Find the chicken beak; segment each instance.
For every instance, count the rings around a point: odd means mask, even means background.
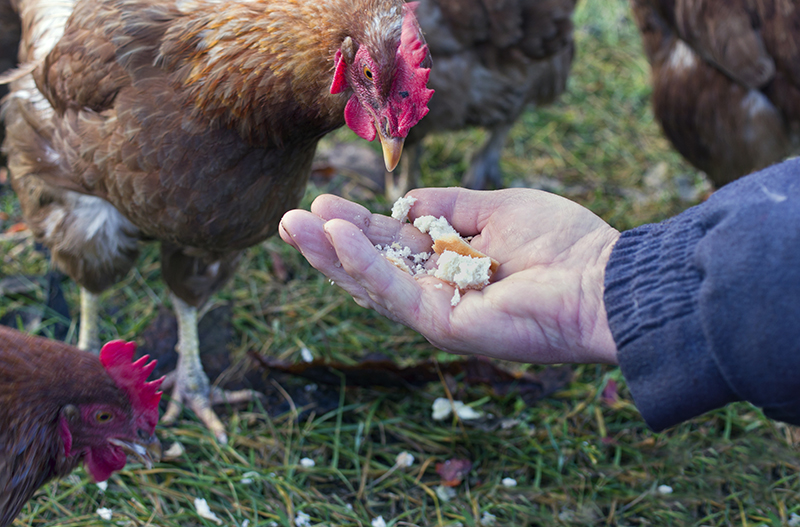
[[[399,162],[402,153],[404,142],[404,138],[390,137],[386,136],[381,130],[380,127],[377,126],[378,136],[381,143],[383,152],[386,169],[390,172],[393,171]]]
[[[128,455],[129,459],[139,461],[149,469],[152,469],[154,463],[160,461],[162,453],[161,443],[155,435],[150,436],[147,440],[130,442],[115,438],[109,439],[109,443],[118,446]]]

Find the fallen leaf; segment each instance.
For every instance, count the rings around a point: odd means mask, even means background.
[[[472,461],[465,459],[459,459],[457,458],[448,460],[443,463],[437,463],[436,467],[436,471],[442,479],[441,484],[445,486],[452,487],[459,485],[470,471],[472,467]]]
[[[614,379],[609,379],[601,395],[601,399],[606,405],[612,406],[618,402],[619,397],[617,391],[617,383]]]
[[[6,233],[10,234],[22,232],[26,231],[29,227],[24,223],[20,222],[13,225],[9,227],[6,231]]]

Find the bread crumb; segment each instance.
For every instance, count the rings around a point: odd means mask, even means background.
[[[413,271],[407,260],[411,255],[411,249],[408,247],[401,247],[399,243],[395,242],[391,245],[384,246],[376,245],[376,247],[389,261],[402,270],[413,275]]]
[[[416,198],[409,196],[399,198],[393,205],[391,214],[392,218],[403,223],[407,220],[411,206],[418,200]]]
[[[376,245],[377,249],[394,265],[416,277],[422,275],[431,275],[456,287],[450,304],[454,307],[460,302],[464,289],[481,289],[487,285],[491,276],[499,266],[499,262],[473,248],[450,224],[444,216],[437,218],[431,214],[414,219],[413,226],[423,233],[428,233],[434,242],[432,249],[439,255],[436,268],[426,269],[425,265],[432,256],[431,252],[412,254],[411,249],[396,242],[386,246]],[[392,208],[392,217],[397,220],[403,222],[407,219],[411,206],[418,200],[412,197],[405,197],[397,200]],[[436,289],[442,289],[444,284],[436,284]]]
[[[383,254],[389,261],[402,270],[414,276],[421,273],[425,272],[424,265],[430,257],[432,253],[425,253],[427,252],[412,254],[410,247],[402,247],[397,241],[389,245],[383,246],[379,244],[375,246],[377,250]]]
[[[443,216],[439,218],[429,215],[427,216],[422,216],[416,219],[413,224],[417,229],[424,233],[428,233],[434,241],[444,236],[453,234],[458,235],[457,231],[455,230]]]
[[[461,299],[461,295],[460,291],[458,287],[454,288],[454,293],[452,298],[451,299],[451,306],[455,307],[459,304]]]
[[[458,254],[452,251],[444,251],[440,256],[437,263],[437,269],[434,275],[436,278],[453,283],[460,289],[474,288],[479,289],[489,284],[491,261],[490,257],[475,258]]]
[[[213,521],[218,524],[222,524],[222,522],[210,508],[206,500],[202,498],[195,498],[194,503],[197,513],[201,517]]]

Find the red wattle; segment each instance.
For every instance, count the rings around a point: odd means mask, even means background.
[[[96,482],[101,482],[107,480],[115,471],[119,471],[125,466],[127,457],[121,449],[109,447],[101,449],[90,449],[85,456],[85,467],[89,473]]]

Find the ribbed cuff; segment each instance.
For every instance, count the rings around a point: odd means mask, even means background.
[[[713,357],[699,317],[697,299],[704,274],[695,264],[694,249],[705,233],[701,223],[693,220],[694,211],[690,210],[672,220],[659,224],[645,225],[622,234],[613,251],[606,269],[604,298],[611,330],[618,349],[618,360],[638,408],[649,426],[658,431],[738,399],[723,378]]]

